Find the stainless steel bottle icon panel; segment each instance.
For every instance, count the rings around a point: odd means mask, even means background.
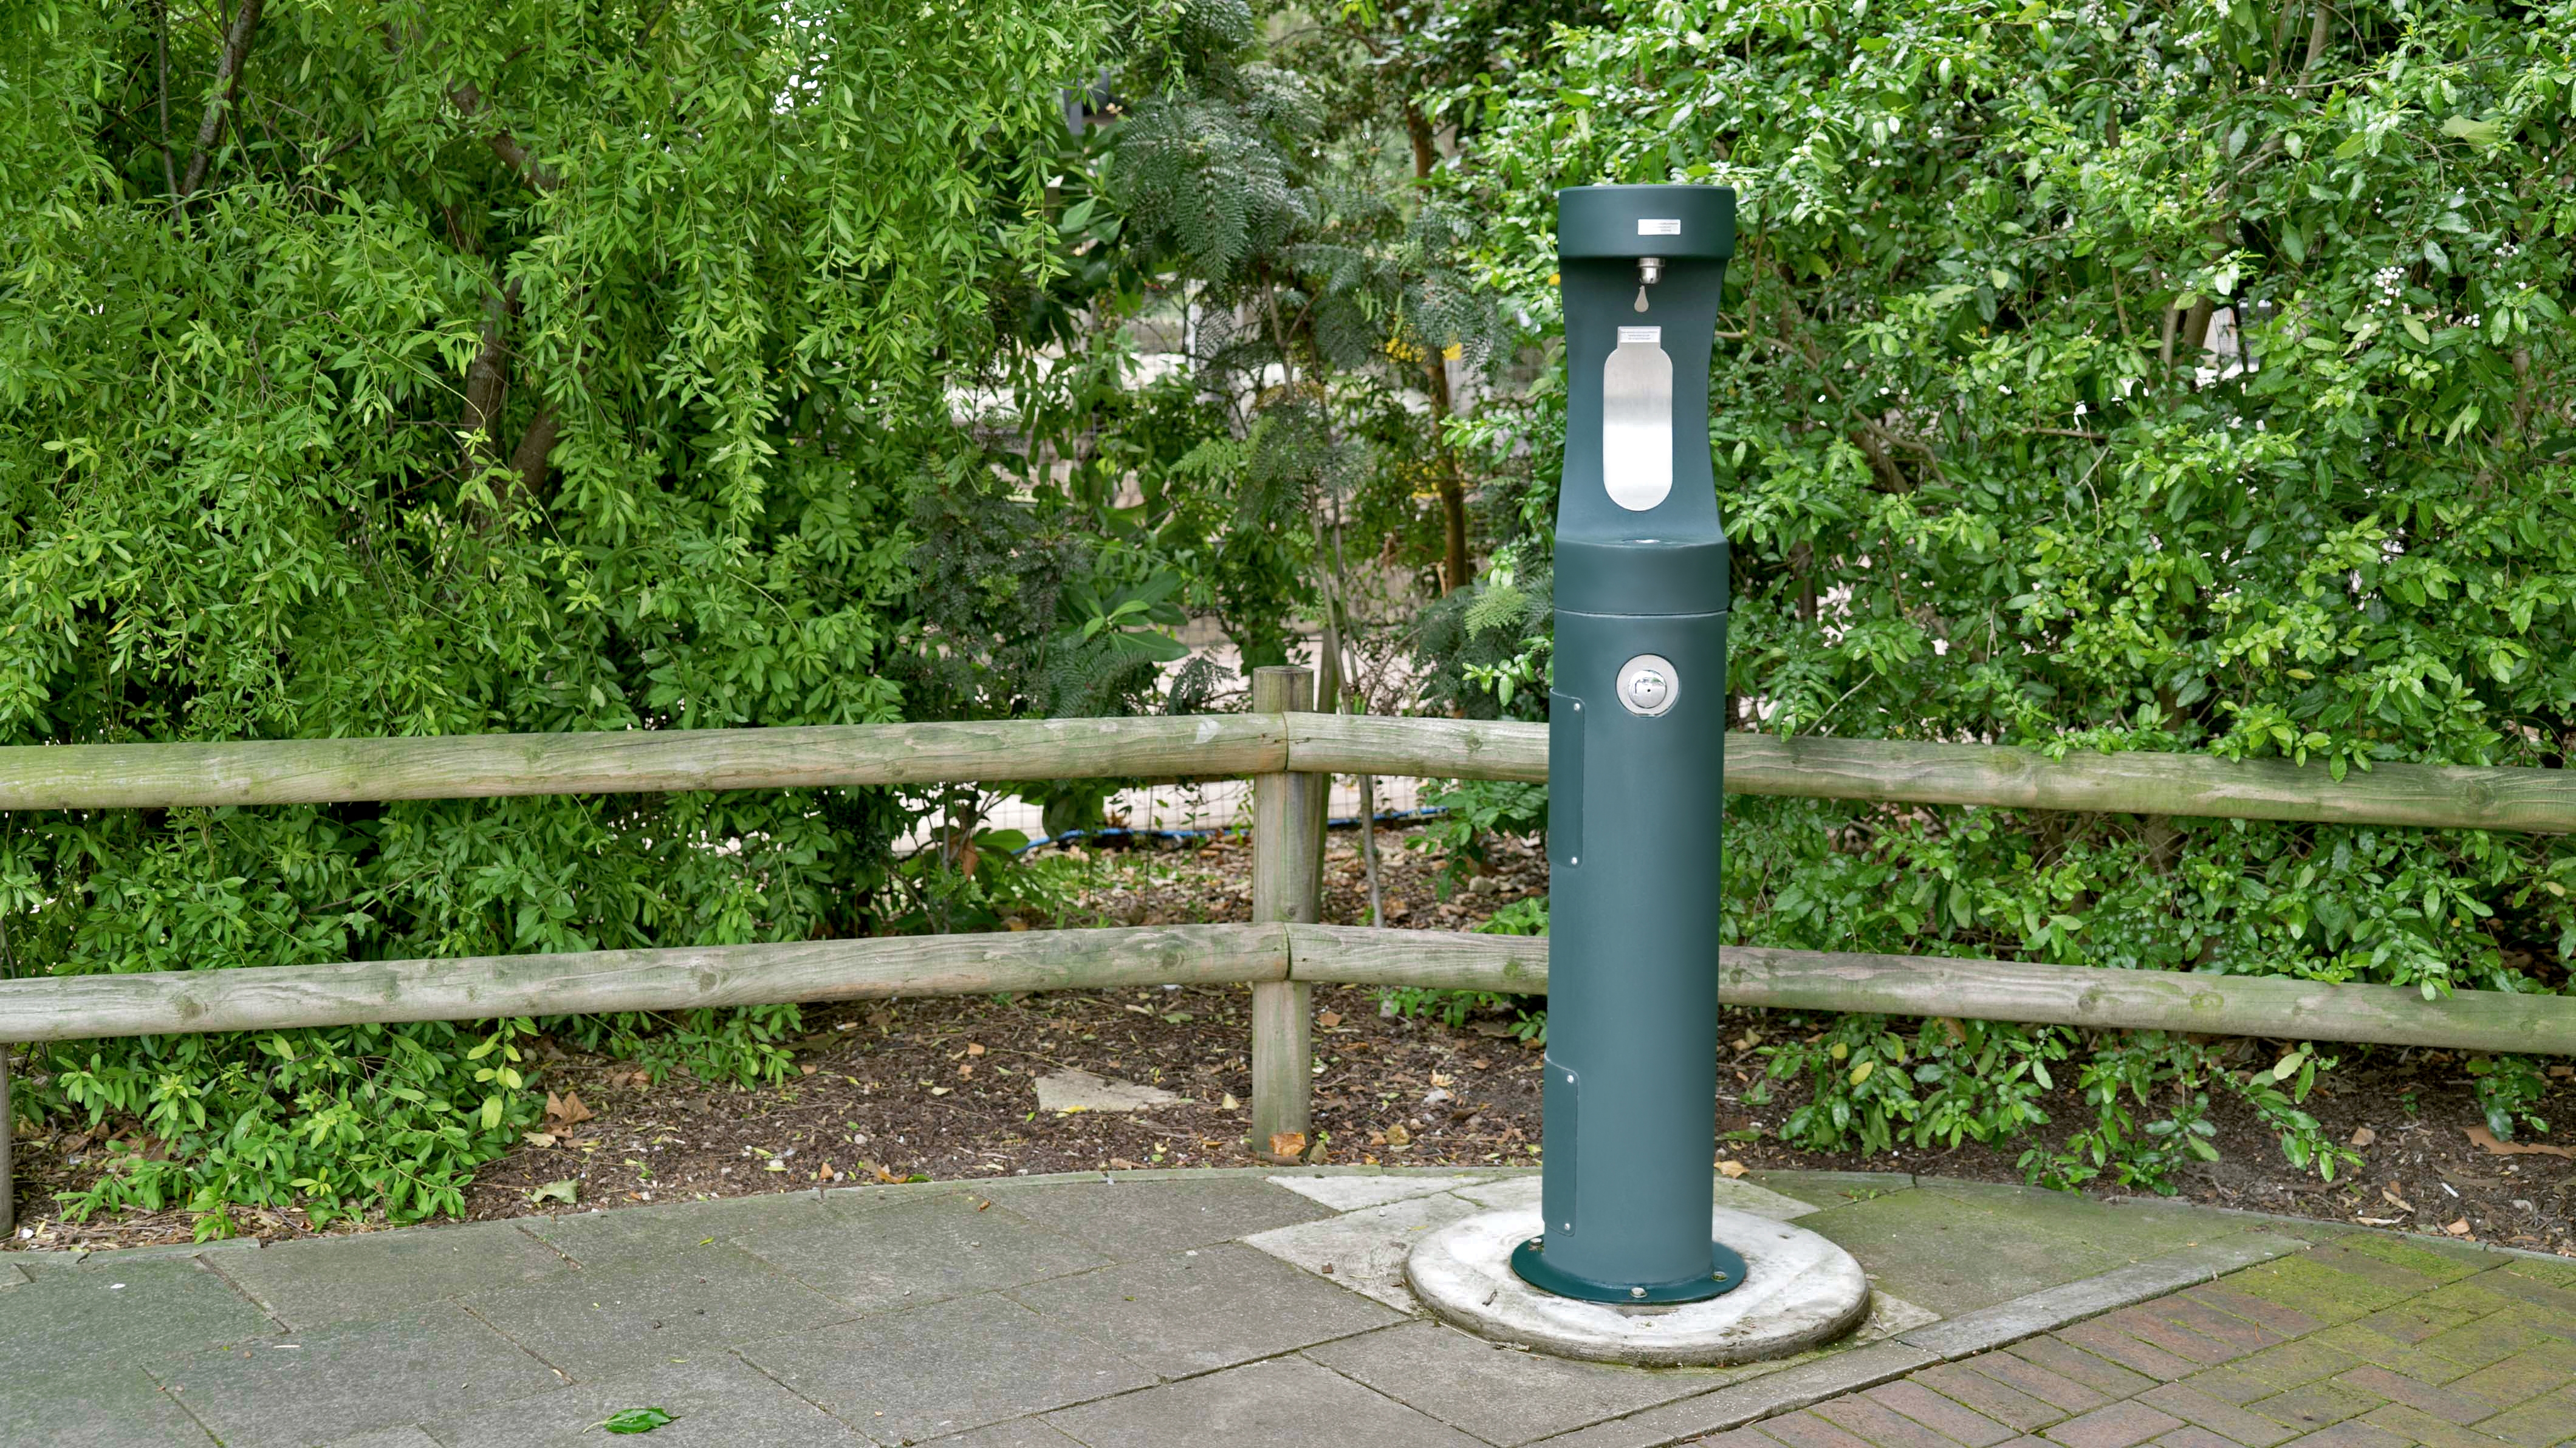
[[[1621,326],[1617,328],[1618,343],[1603,364],[1602,399],[1602,476],[1611,501],[1635,513],[1654,508],[1670,495],[1673,478],[1673,365],[1663,348],[1661,326]]]

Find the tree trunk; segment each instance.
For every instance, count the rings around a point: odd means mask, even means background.
[[[176,194],[182,204],[201,186],[211,161],[213,148],[237,94],[242,69],[260,18],[263,0],[242,0],[229,27],[219,61],[214,95],[209,99],[201,121],[195,148]]]

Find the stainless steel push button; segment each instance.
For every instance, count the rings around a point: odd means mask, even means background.
[[[1646,654],[1634,657],[1623,666],[1618,676],[1617,691],[1622,704],[1633,714],[1650,717],[1662,715],[1671,708],[1678,695],[1677,673],[1670,661],[1659,655]]]

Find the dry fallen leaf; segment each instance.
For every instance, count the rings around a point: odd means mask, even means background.
[[[1721,1159],[1715,1163],[1717,1171],[1726,1178],[1732,1179],[1744,1176],[1748,1170],[1741,1161],[1730,1159]]]
[[[1143,1169],[1139,1164],[1122,1157],[1112,1157],[1108,1163],[1112,1170],[1131,1171]]]
[[[559,1097],[549,1091],[547,1098],[546,1116],[567,1127],[592,1118],[594,1114],[581,1100],[577,1092],[568,1092]]]
[[[1475,1058],[1468,1063],[1471,1069],[1481,1070],[1490,1069],[1491,1063],[1487,1058]]]
[[[972,1062],[961,1064],[958,1069],[958,1074],[961,1079],[972,1079],[975,1068]]]
[[[2490,1154],[2509,1155],[2541,1154],[2576,1160],[2576,1147],[2538,1143],[2513,1143],[2500,1141],[2483,1124],[2466,1128],[2465,1133],[2471,1142]]]
[[[2472,1229],[2468,1219],[2462,1217],[2444,1227],[2443,1230],[2450,1235],[2464,1237],[2470,1235]]]
[[[1269,1144],[1271,1156],[1282,1158],[1292,1158],[1302,1155],[1307,1145],[1307,1135],[1301,1132],[1280,1132],[1272,1134]]]
[[[1329,1010],[1319,1014],[1316,1019],[1319,1024],[1327,1028],[1335,1027],[1342,1023],[1343,1017],[1339,1012]]]
[[[1435,1087],[1447,1087],[1453,1084],[1453,1078],[1446,1074],[1434,1071],[1430,1076],[1430,1084]]]
[[[819,1068],[813,1064],[808,1063],[801,1065],[801,1074],[808,1076],[816,1074]]]
[[[558,1201],[567,1205],[577,1204],[578,1181],[571,1179],[564,1179],[545,1184],[533,1190],[528,1198],[532,1204],[540,1204],[549,1201]]]
[[[2356,1129],[2350,1138],[2348,1144],[2357,1148],[2365,1148],[2375,1144],[2377,1138],[2374,1130],[2366,1125]]]
[[[966,1053],[969,1057],[986,1055],[986,1048],[978,1043],[969,1043],[966,1048]]]
[[[1406,1127],[1400,1122],[1388,1127],[1383,1135],[1385,1144],[1398,1147],[1409,1145],[1412,1139]]]
[[[1222,1099],[1221,1109],[1228,1111],[1233,1111],[1241,1109],[1241,1103],[1232,1093],[1225,1093]]]
[[[554,1134],[538,1132],[523,1133],[523,1140],[528,1144],[541,1148],[550,1148],[556,1145],[558,1139]]]

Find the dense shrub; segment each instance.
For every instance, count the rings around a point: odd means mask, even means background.
[[[1046,189],[1068,143],[1059,88],[1103,64],[1108,11],[1085,0],[978,8],[679,3],[147,5],[68,0],[14,5],[0,32],[0,741],[26,743],[778,725],[1011,711],[1136,681],[1074,651],[1057,603],[1099,569],[1104,548],[1074,517],[1004,504],[984,441],[952,423],[952,386],[1010,387],[1031,354],[1001,321],[1035,310],[1063,261]],[[182,970],[860,933],[911,883],[882,862],[906,809],[873,791],[0,816],[0,935],[9,974]],[[457,1206],[464,1175],[532,1118],[521,1021],[87,1043],[32,1051],[19,1107],[106,1124],[112,1165],[87,1204],[190,1207],[220,1232],[230,1205],[417,1216]],[[777,1072],[793,1010],[559,1022],[578,1039],[745,1080]],[[931,620],[922,579],[957,585]]]
[[[1538,66],[1452,97],[1485,128],[1448,183],[1486,217],[1485,275],[1526,315],[1552,320],[1552,190],[1601,180],[1701,182],[1737,188],[1741,231],[1710,402],[1721,497],[1737,558],[1730,691],[1761,729],[2323,761],[2338,776],[2391,760],[2560,766],[2576,723],[2576,448],[2568,239],[2576,233],[2576,8],[2563,4],[1867,3],[1620,5],[1616,24],[1563,32]],[[2547,837],[1739,800],[1727,868],[1734,938],[1776,945],[2011,957],[2069,963],[2512,991],[2561,989],[2576,925],[2567,897],[2576,851]],[[1775,1059],[1817,1087],[1789,1134],[1816,1147],[2013,1139],[2034,1127],[2027,1087],[2068,1056],[2068,1032],[1852,1021]],[[2206,1146],[2207,1092],[2235,1091],[2277,1126],[2292,1158],[2333,1170],[2339,1156],[2295,1104],[2327,1060],[2301,1049],[2252,1061],[2155,1038],[2086,1044],[2083,1079],[2099,1117],[2034,1152],[2033,1172],[2063,1182],[2105,1170],[2156,1183]],[[1547,517],[1551,420],[1544,388],[1523,413],[1481,420],[1490,454],[1539,453],[1494,500],[1500,532]],[[2534,1127],[2527,1062],[2475,1065],[2497,1132]],[[1485,648],[1513,642],[1499,606]],[[1542,636],[1514,645],[1543,668]]]

